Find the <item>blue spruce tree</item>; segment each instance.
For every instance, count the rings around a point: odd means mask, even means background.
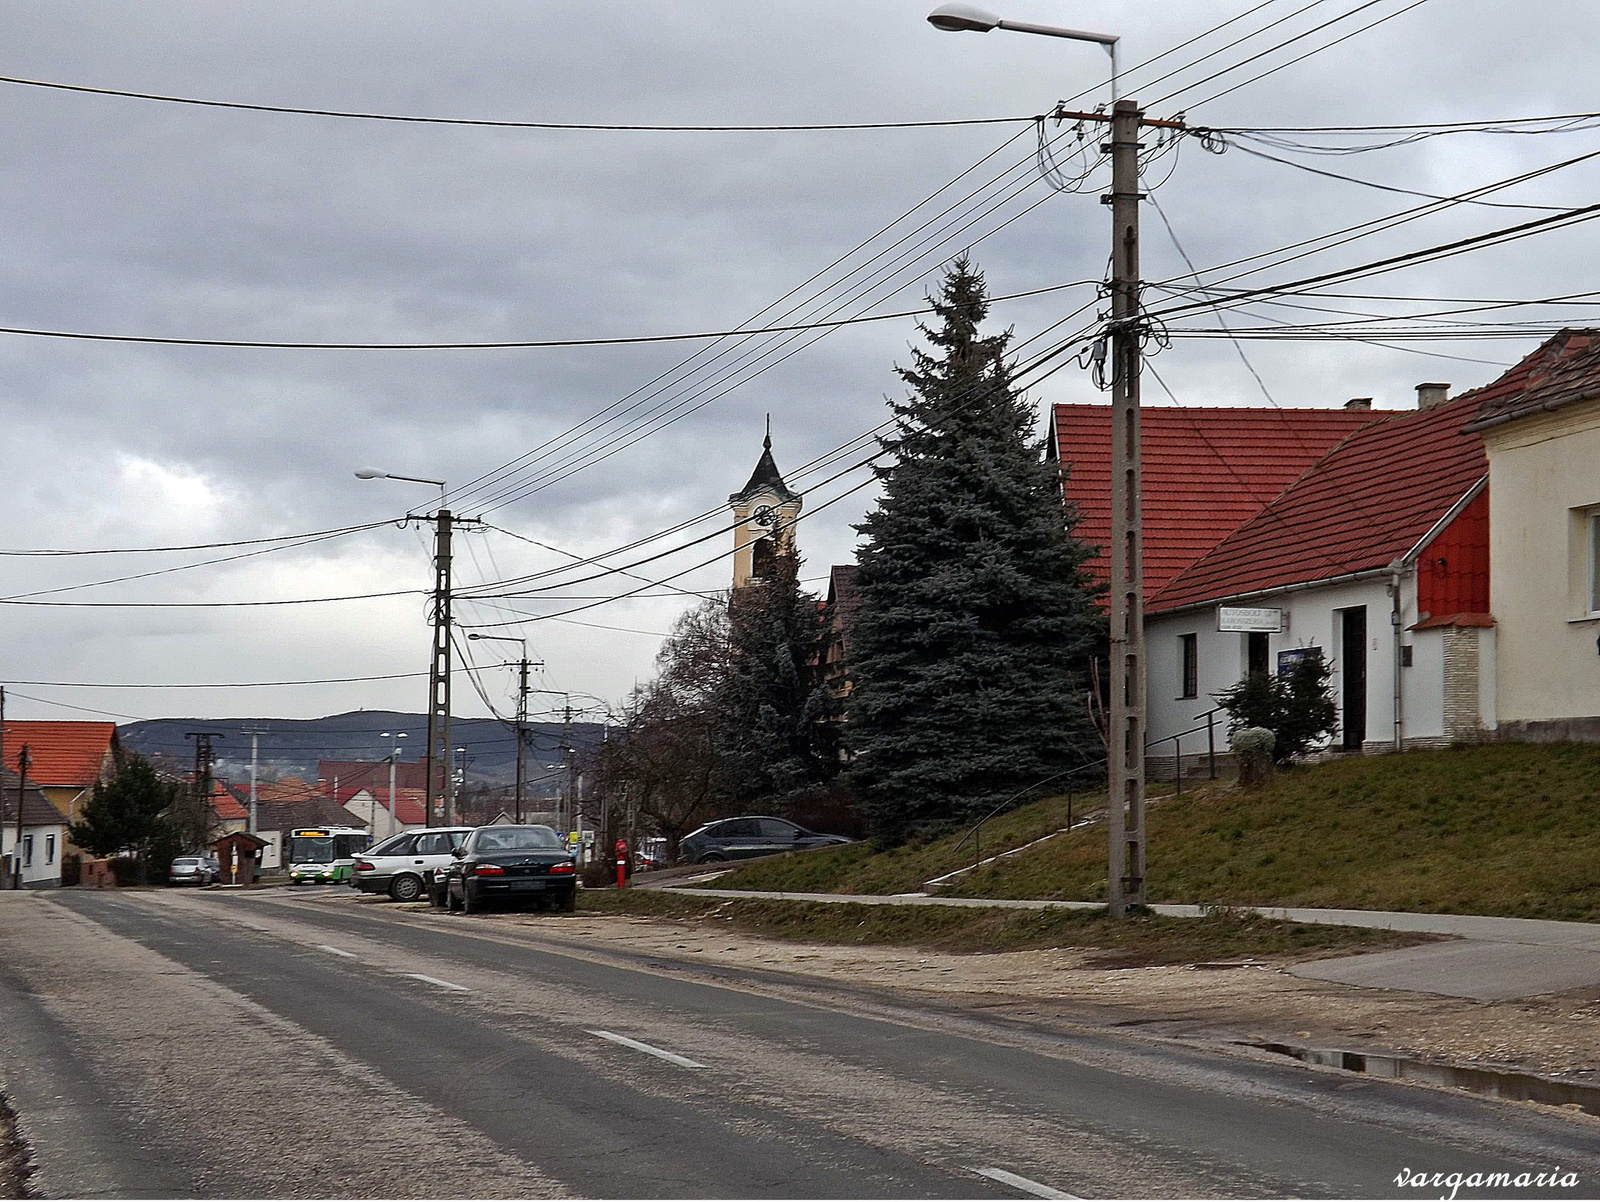
[[[1082,567],[1092,550],[1071,534],[1077,516],[1063,505],[1057,466],[1042,458],[1030,408],[1012,386],[1005,354],[1010,334],[978,336],[988,307],[982,275],[963,258],[948,272],[934,301],[937,323],[921,328],[933,351],[914,349],[913,366],[899,372],[913,394],[892,406],[896,429],[883,443],[893,460],[877,470],[884,489],[877,507],[860,526],[858,601],[851,627],[848,743],[855,756],[850,777],[877,841],[890,844],[977,817],[1052,774],[1102,758],[1104,752],[1087,707],[1089,664],[1105,638],[1099,591]]]

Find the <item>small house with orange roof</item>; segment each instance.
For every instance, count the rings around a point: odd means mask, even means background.
[[[17,772],[11,769],[0,769],[0,888],[11,888],[16,872],[20,869],[22,887],[27,888],[55,887],[63,883],[63,861],[67,822],[65,814],[49,799],[42,787],[29,776],[23,781],[20,791],[20,833],[18,816],[19,792]]]
[[[1329,664],[1340,717],[1334,746],[1347,750],[1442,744],[1482,736],[1494,728],[1494,624],[1489,605],[1488,465],[1481,439],[1463,429],[1493,386],[1450,400],[1448,384],[1424,384],[1418,388],[1418,410],[1382,415],[1346,435],[1307,470],[1203,555],[1152,592],[1146,604],[1147,678],[1152,766],[1158,770],[1173,747],[1160,742],[1193,727],[1218,694],[1255,672],[1285,674],[1304,657],[1315,654]],[[1203,751],[1206,735],[1201,731],[1190,748]]]
[[[94,721],[17,720],[9,719],[4,722],[3,739],[7,764],[15,766],[17,754],[25,744],[29,751],[28,779],[38,785],[45,799],[59,811],[67,823],[78,821],[95,785],[111,778],[121,754],[115,723]],[[63,844],[56,856],[57,872],[66,884],[77,884],[87,854],[66,841],[62,833]]]

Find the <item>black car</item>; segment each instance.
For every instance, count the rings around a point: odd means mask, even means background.
[[[710,823],[694,831],[680,842],[680,859],[690,863],[707,863],[845,844],[853,841],[841,836],[816,833],[784,819],[761,816],[743,816]]]
[[[532,901],[542,908],[553,906],[566,911],[575,910],[577,865],[558,835],[549,827],[541,825],[493,825],[476,828],[453,854],[454,860],[446,871],[444,891],[447,908],[471,913],[495,902]]]

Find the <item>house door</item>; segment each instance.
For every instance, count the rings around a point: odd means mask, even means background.
[[[1342,620],[1341,630],[1343,694],[1343,749],[1360,750],[1364,744],[1366,732],[1367,684],[1366,610],[1364,606],[1340,611]]]

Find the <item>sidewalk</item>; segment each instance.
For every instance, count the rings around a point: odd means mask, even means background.
[[[1297,976],[1376,988],[1403,989],[1484,1000],[1501,1000],[1600,985],[1600,924],[1484,916],[1243,905],[1236,910],[1284,921],[1421,932],[1454,937],[1454,942],[1308,962],[1289,970]],[[663,885],[672,892],[706,897],[784,900],[835,904],[890,905],[934,905],[979,908],[1051,909],[1101,909],[1102,903],[1023,899],[965,899],[923,895],[853,895],[734,890]],[[1201,917],[1205,910],[1198,905],[1159,904],[1148,907],[1154,912],[1169,917]]]

